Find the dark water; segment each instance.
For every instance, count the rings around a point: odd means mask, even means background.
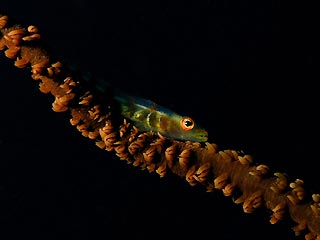
[[[317,86],[316,57],[315,48],[317,43],[314,7],[306,4],[287,6],[284,1],[203,1],[191,4],[181,1],[157,2],[119,1],[103,4],[98,1],[57,1],[48,3],[41,1],[28,1],[20,3],[1,1],[0,8],[25,25],[34,24],[39,28],[47,42],[58,56],[71,62],[82,71],[95,74],[124,90],[149,99],[178,112],[190,115],[209,131],[209,142],[217,143],[221,148],[242,150],[255,156],[257,162],[268,164],[275,171],[286,172],[292,177],[304,179],[312,191],[319,192],[318,168],[319,122],[318,111],[319,95]],[[248,214],[218,191],[209,194],[200,189],[190,187],[185,181],[174,177],[160,179],[157,175],[141,171],[117,159],[114,155],[98,149],[92,142],[82,137],[69,123],[69,115],[62,113],[54,113],[51,109],[52,97],[40,93],[37,82],[31,79],[28,69],[15,69],[12,62],[0,55],[1,86],[0,157],[1,226],[10,233],[9,237],[1,239],[18,239],[22,236],[45,239],[161,239],[165,238],[198,239],[209,237],[213,239],[285,239],[294,238],[290,222],[282,222],[274,226],[269,224],[269,213],[263,210]]]

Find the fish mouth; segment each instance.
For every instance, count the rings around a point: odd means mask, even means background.
[[[202,142],[206,142],[208,139],[208,132],[204,130],[201,130],[201,132],[200,130],[196,136],[197,139],[198,137],[198,141]]]
[[[192,140],[193,141],[202,142],[206,142],[208,139],[208,133],[204,131],[205,132],[202,132],[196,135]]]
[[[206,142],[208,139],[208,135],[202,135],[197,137],[198,139],[198,141],[202,142]]]

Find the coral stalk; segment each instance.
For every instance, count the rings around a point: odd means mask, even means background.
[[[207,191],[221,190],[225,196],[232,197],[234,202],[241,205],[244,212],[250,213],[258,208],[263,207],[271,211],[270,223],[274,224],[283,219],[286,214],[297,224],[293,229],[296,235],[305,234],[305,240],[320,239],[320,194],[308,195],[302,179],[292,179],[284,173],[274,172],[265,164],[255,164],[253,157],[235,150],[228,150],[219,149],[218,145],[213,143],[184,142],[166,138],[153,132],[142,132],[129,121],[118,116],[110,96],[101,93],[94,86],[93,79],[88,79],[64,65],[49,51],[42,39],[39,30],[34,26],[25,27],[13,22],[5,15],[0,15],[0,48],[7,58],[14,60],[14,65],[18,68],[30,68],[34,80],[39,81],[40,91],[46,94],[52,94],[55,98],[51,108],[56,112],[70,112],[71,116],[70,122],[83,136],[91,139],[100,148],[110,152],[114,152],[120,159],[126,161],[136,167],[157,173],[161,178],[170,172],[184,178],[192,186],[200,185]]]

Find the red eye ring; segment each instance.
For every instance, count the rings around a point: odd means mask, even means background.
[[[187,118],[183,118],[180,122],[180,125],[182,129],[188,131],[192,129],[193,129],[194,125],[195,125],[193,119],[192,119],[188,117],[185,117]]]

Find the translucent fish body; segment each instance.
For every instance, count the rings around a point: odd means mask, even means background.
[[[207,141],[208,135],[207,131],[206,131],[195,123],[190,117],[180,115],[149,100],[144,99],[137,97],[122,95],[116,95],[114,100],[118,101],[121,109],[121,113],[125,118],[129,119],[134,122],[135,126],[139,128],[139,130],[144,131],[150,131],[157,132],[164,136],[169,138],[173,138],[179,140],[198,142],[203,142]]]

